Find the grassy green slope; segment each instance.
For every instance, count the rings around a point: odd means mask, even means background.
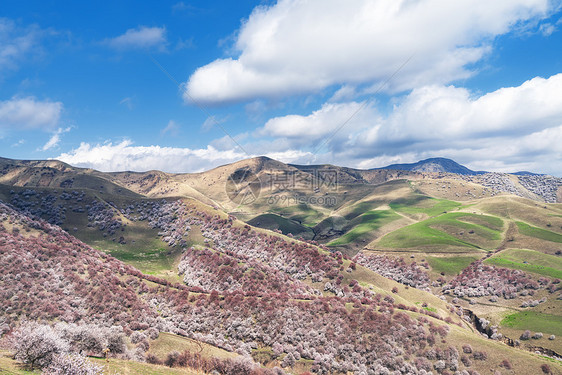
[[[345,245],[368,237],[369,232],[377,229],[384,225],[400,218],[400,216],[391,210],[371,210],[354,219],[349,225],[350,229],[343,235],[335,240],[330,242],[328,245],[333,246]]]
[[[61,227],[77,238],[95,248],[106,252],[119,259],[136,267],[144,273],[157,274],[164,277],[163,272],[170,270],[179,256],[179,250],[171,248],[159,238],[157,229],[152,229],[146,221],[131,221],[119,214],[114,217],[119,217],[126,226],[123,231],[118,231],[112,236],[106,236],[97,228],[89,226],[87,206],[92,205],[94,201],[111,203],[120,208],[140,202],[146,202],[161,201],[161,199],[151,199],[142,197],[132,192],[124,193],[125,189],[118,193],[111,194],[90,189],[73,189],[32,187],[38,194],[26,199],[38,203],[48,194],[59,197],[62,192],[70,193],[74,191],[85,193],[80,202],[73,199],[67,200],[58,198],[50,204],[54,206],[62,206],[66,208],[65,219]],[[0,185],[0,200],[10,203],[14,195],[9,192],[21,193],[29,188]],[[72,208],[79,207],[84,208],[84,212],[77,212]],[[120,236],[124,238],[125,243],[119,243]]]
[[[485,261],[486,263],[502,267],[517,269],[555,278],[562,278],[562,258],[555,256],[542,253],[538,251],[518,249],[508,249],[494,255]]]
[[[408,198],[397,199],[389,204],[391,208],[397,211],[408,214],[425,214],[430,217],[436,216],[441,214],[461,207],[460,203],[444,199],[437,199],[422,195],[416,195]]]
[[[489,217],[485,219],[479,215],[457,212],[444,214],[408,226],[397,230],[385,236],[378,242],[378,246],[382,248],[420,248],[439,251],[445,251],[447,246],[458,247],[472,249],[492,249],[501,239],[501,233],[498,229],[501,219]],[[480,220],[493,222],[495,225],[486,225],[469,222],[475,215]]]
[[[308,226],[314,226],[323,219],[325,215],[319,210],[312,206],[308,204],[303,203],[301,204],[295,205],[287,207],[275,207],[272,211],[278,214],[298,222],[303,225]]]
[[[562,235],[551,231],[532,226],[523,222],[518,221],[516,223],[520,233],[527,236],[533,237],[552,242],[562,243]]]
[[[278,229],[284,234],[288,234],[290,233],[297,237],[301,236],[306,239],[311,239],[314,234],[311,229],[295,221],[275,214],[267,213],[255,217],[247,222],[250,225],[266,229],[273,230]]]
[[[471,263],[481,258],[475,255],[473,256],[449,256],[443,257],[429,256],[426,258],[430,266],[433,271],[439,273],[443,273],[446,275],[456,275],[458,274]]]
[[[501,325],[504,326],[516,329],[526,330],[530,330],[534,332],[541,332],[544,334],[553,334],[557,336],[562,336],[562,316],[541,313],[534,311],[523,311],[508,315],[501,321]]]

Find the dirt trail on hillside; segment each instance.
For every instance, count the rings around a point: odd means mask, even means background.
[[[508,242],[512,241],[512,240],[515,236],[515,235],[518,231],[517,227],[515,223],[516,222],[511,221],[506,232],[502,241],[496,251],[497,252],[501,251],[506,249],[507,245]]]

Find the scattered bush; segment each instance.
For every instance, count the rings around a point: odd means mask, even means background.
[[[163,364],[161,360],[153,354],[152,353],[148,353],[146,356],[146,362],[152,364],[158,365],[162,365]]]
[[[408,264],[402,257],[393,257],[385,255],[366,254],[360,253],[353,259],[358,263],[381,275],[406,285],[418,288],[418,289],[429,290],[430,280],[428,273],[420,268],[415,262]]]
[[[72,354],[63,354],[56,356],[47,369],[42,372],[42,375],[104,375],[103,367],[94,364],[87,360],[84,356]]]
[[[169,367],[175,367],[177,364],[180,353],[176,351],[173,351],[168,354],[166,359],[164,362],[165,365]]]
[[[475,351],[473,354],[473,358],[474,360],[485,361],[488,357],[487,353],[483,351]]]
[[[529,295],[535,290],[546,287],[532,279],[530,275],[520,270],[517,270],[484,265],[481,260],[473,263],[442,288],[444,293],[452,293],[458,297],[472,297],[493,296],[502,297],[506,299],[514,299],[520,291],[528,290]]]
[[[434,367],[438,372],[442,372],[446,367],[446,365],[445,361],[441,360],[438,360],[438,361],[434,363]]]
[[[512,368],[512,366],[510,362],[508,361],[510,360],[505,359],[501,362],[500,366],[508,370],[511,370]]]

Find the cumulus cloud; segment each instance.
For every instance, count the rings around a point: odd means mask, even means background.
[[[27,97],[23,98],[13,97],[12,99],[4,101],[0,101],[0,128],[37,129],[51,129],[58,123],[64,106],[61,102],[41,101],[33,97]]]
[[[377,112],[375,104],[367,104],[346,126],[340,126],[362,104],[357,102],[341,103],[326,103],[318,110],[308,115],[291,115],[270,119],[258,133],[276,138],[275,142],[290,149],[325,140],[329,152],[315,157],[308,155],[308,162],[327,162],[364,168],[378,167],[394,163],[411,162],[430,157],[441,156],[451,157],[467,164],[474,169],[503,170],[515,171],[519,167],[562,175],[562,73],[548,78],[537,77],[527,81],[516,87],[506,87],[484,95],[478,96],[466,89],[452,86],[434,85],[422,87],[414,90],[397,102],[389,115]],[[331,137],[335,129],[339,129],[337,136]],[[488,163],[490,159],[503,162]]]
[[[163,49],[167,43],[166,36],[166,29],[163,27],[152,27],[140,26],[137,28],[129,29],[123,34],[114,38],[106,39],[105,43],[114,48],[119,49],[141,49],[158,48]]]
[[[479,139],[506,137],[513,139],[562,124],[562,73],[546,79],[538,77],[525,82],[521,86],[504,88],[475,98],[468,89],[451,86],[429,86],[413,90],[394,110],[390,116],[378,122],[376,126],[369,128],[359,140],[361,144],[380,147],[393,147],[398,144],[404,147],[417,147],[421,149],[435,142],[472,142]]]
[[[234,48],[239,57],[218,59],[196,70],[186,83],[187,94],[199,101],[216,103],[312,92],[334,85],[360,85],[377,87],[411,56],[415,56],[386,89],[396,92],[432,84],[445,84],[471,75],[470,65],[479,61],[490,52],[493,38],[510,31],[515,25],[533,19],[546,17],[551,9],[549,0],[496,0],[492,2],[484,0],[399,0],[395,1],[375,0],[313,0],[309,1],[281,0],[272,5],[256,7],[237,35]]]
[[[84,143],[70,152],[61,154],[56,158],[74,165],[107,171],[156,169],[172,172],[193,172],[210,169],[219,165],[258,155],[265,155],[284,162],[302,164],[328,163],[361,168],[373,168],[395,163],[411,162],[430,157],[441,156],[452,158],[475,170],[508,171],[528,170],[562,176],[562,73],[546,78],[536,77],[514,87],[507,87],[482,95],[460,87],[440,85],[431,85],[418,88],[398,99],[390,112],[379,111],[377,102],[350,102],[340,103],[328,102],[309,114],[289,115],[272,118],[255,131],[235,135],[236,143],[228,136],[217,139],[205,148],[196,149],[152,146],[134,146],[130,140],[117,143],[94,144]],[[328,140],[319,155],[313,152],[315,147]],[[248,154],[237,147],[238,143],[252,154]]]
[[[326,103],[318,110],[306,116],[300,115],[290,115],[273,118],[267,121],[263,128],[259,130],[258,134],[281,138],[288,138],[293,143],[301,146],[329,138],[333,144],[343,141],[349,141],[351,135],[358,130],[369,126],[377,117],[375,109],[368,103],[348,102],[350,103]],[[345,131],[339,131],[345,128]]]
[[[260,154],[248,155],[238,149],[224,149],[220,150],[210,145],[205,148],[197,149],[154,146],[136,146],[129,140],[125,140],[116,144],[109,142],[102,144],[81,143],[79,147],[67,153],[63,153],[54,158],[75,166],[95,169],[106,172],[117,171],[138,171],[157,170],[180,173],[191,172],[198,172],[211,169],[215,167],[240,160],[249,157],[259,156]],[[269,157],[286,162],[293,162],[309,153],[297,150],[285,150],[283,151],[265,153]]]
[[[160,170],[170,172],[194,172],[207,169],[212,166],[228,163],[242,158],[246,155],[234,150],[226,150],[220,151],[210,146],[203,149],[196,149],[153,146],[134,146],[129,139],[116,144],[109,142],[102,144],[81,143],[79,147],[67,153],[63,153],[55,158],[75,166],[92,168],[102,171],[123,171],[128,170],[135,171]]]

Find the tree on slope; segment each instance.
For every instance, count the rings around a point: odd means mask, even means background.
[[[15,354],[15,358],[28,366],[31,370],[48,366],[58,354],[68,353],[69,345],[67,341],[56,331],[51,326],[28,322],[24,324],[14,333],[13,340]]]

